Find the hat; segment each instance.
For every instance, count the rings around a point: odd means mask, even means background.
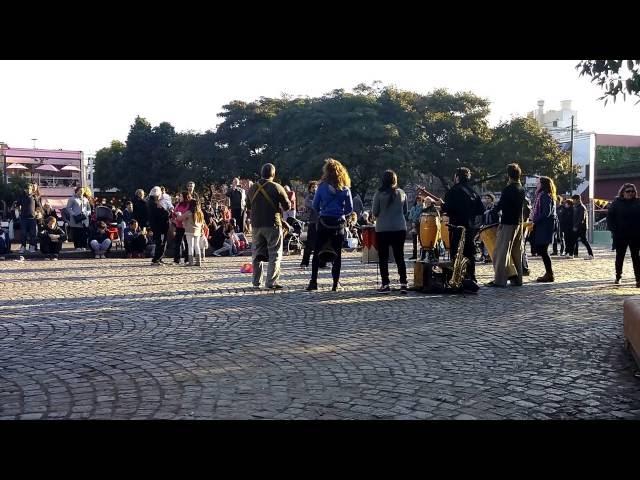
[[[162,193],[161,188],[158,186],[154,186],[149,193],[150,196],[159,197],[161,197]]]

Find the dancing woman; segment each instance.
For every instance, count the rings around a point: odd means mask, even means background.
[[[352,199],[350,188],[351,182],[347,170],[339,161],[330,158],[324,161],[323,174],[313,201],[313,209],[318,212],[318,219],[316,239],[312,262],[312,274],[310,282],[306,290],[309,291],[318,289],[317,281],[320,259],[320,255],[330,252],[334,255],[332,267],[333,291],[338,290],[341,265],[341,255],[344,238],[345,216],[353,212]],[[327,248],[329,243],[331,250]]]
[[[551,260],[548,251],[548,247],[552,243],[554,228],[556,221],[556,188],[552,179],[543,176],[538,178],[536,196],[531,219],[534,224],[533,239],[532,244],[534,245],[536,253],[540,255],[543,261],[545,268],[545,274],[535,280],[538,282],[554,282],[554,274],[552,268]]]

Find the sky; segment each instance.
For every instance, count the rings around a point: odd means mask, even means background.
[[[145,117],[154,125],[166,120],[179,131],[191,130],[202,132],[214,128],[221,120],[218,116],[224,104],[234,100],[252,101],[260,97],[278,97],[284,93],[296,96],[318,96],[338,88],[350,90],[359,83],[371,83],[375,81],[420,93],[427,93],[437,88],[446,88],[450,91],[470,91],[491,101],[490,123],[494,125],[515,115],[523,115],[537,108],[537,100],[545,100],[545,110],[560,110],[560,100],[572,100],[572,108],[578,112],[578,129],[600,133],[640,135],[640,106],[633,99],[604,106],[600,88],[579,75],[575,67],[579,60],[525,61],[454,60],[450,61],[369,61],[346,60],[332,61],[306,60],[275,61],[263,60],[211,61],[48,61],[0,61],[0,141],[12,147],[32,147],[34,137],[38,148],[81,150],[88,156],[115,139],[125,141],[131,124],[137,115]]]

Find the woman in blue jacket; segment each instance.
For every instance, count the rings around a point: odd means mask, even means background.
[[[320,257],[326,255],[331,256],[332,265],[333,291],[338,290],[341,265],[341,254],[346,220],[345,216],[353,211],[352,195],[349,188],[351,183],[347,170],[339,161],[331,158],[324,161],[323,174],[313,200],[313,208],[318,214],[316,241],[312,263],[312,276],[306,291],[318,290],[317,281]]]
[[[548,247],[552,243],[555,223],[556,223],[556,188],[552,179],[548,177],[538,177],[536,196],[531,216],[534,226],[532,243],[537,254],[541,255],[545,268],[545,274],[535,280],[538,282],[554,282],[554,276],[550,257],[548,251]]]

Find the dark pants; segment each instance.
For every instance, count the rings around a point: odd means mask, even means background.
[[[377,232],[377,237],[379,261],[382,285],[389,285],[389,247],[391,247],[393,252],[401,284],[407,285],[406,265],[404,259],[404,245],[406,237],[406,230],[401,231]]]
[[[616,276],[621,278],[625,255],[628,247],[631,253],[632,263],[636,281],[640,283],[640,239],[616,238],[616,258],[615,262]]]
[[[308,225],[307,238],[301,262],[301,266],[308,266],[312,251],[314,251],[317,234],[317,223],[309,223]]]
[[[176,227],[175,231],[174,246],[174,262],[179,264],[181,249],[182,246],[183,256],[186,263],[188,260],[188,246],[184,228]]]
[[[166,243],[167,241],[166,237],[166,233],[159,233],[154,231],[155,251],[153,258],[152,257],[152,262],[156,263],[163,257],[166,247]]]
[[[586,228],[583,228],[574,233],[574,248],[573,253],[576,257],[578,254],[578,242],[582,242],[587,249],[588,255],[593,256],[592,249],[586,237]]]
[[[41,253],[53,256],[57,256],[60,252],[62,247],[62,242],[58,241],[59,242],[52,242],[47,236],[41,239],[40,249]]]
[[[565,249],[564,248],[565,253],[569,255],[573,255],[574,249],[574,243],[575,241],[574,236],[574,232],[571,230],[566,230],[562,232],[564,237]]]
[[[87,231],[85,227],[71,227],[72,237],[73,235],[74,248],[87,248]]]
[[[545,267],[545,272],[550,275],[553,275],[551,260],[548,251],[549,244],[544,244],[542,245],[536,245],[535,247],[537,254],[541,256],[543,263]]]
[[[472,229],[467,228],[465,234],[465,242],[463,248],[463,254],[468,260],[466,273],[466,277],[476,281],[475,272],[475,261],[474,257],[475,251],[474,237],[477,232]],[[462,233],[462,230],[458,228],[449,228],[450,238],[450,251],[451,261],[453,262],[457,253]]]
[[[27,240],[29,241],[29,245],[35,247],[37,243],[37,223],[35,219],[31,218],[21,218],[20,223],[21,223],[22,237],[22,247],[26,247]]]
[[[558,253],[558,244],[560,247],[560,254],[562,254],[565,250],[565,245],[563,232],[559,230],[557,230],[554,234],[553,240],[552,253],[555,255],[559,254]]]
[[[412,257],[416,257],[417,259],[418,248],[417,250],[418,238],[418,233],[412,233],[412,240],[413,248]],[[414,228],[416,232],[419,232],[419,223],[414,223]]]
[[[125,251],[127,254],[140,253],[144,253],[147,242],[146,237],[142,235],[139,235],[129,242],[125,242]]]
[[[312,263],[312,272],[311,283],[317,283],[318,271],[320,263],[319,253],[326,242],[330,240],[331,246],[338,256],[332,263],[332,276],[334,284],[338,283],[340,275],[342,246],[344,241],[344,228],[332,229],[328,229],[318,222],[316,239]],[[326,216],[323,220],[327,225],[337,225],[338,219],[334,219]]]
[[[246,210],[233,208],[232,211],[232,216],[236,221],[236,232],[244,232],[244,227],[246,212]]]

